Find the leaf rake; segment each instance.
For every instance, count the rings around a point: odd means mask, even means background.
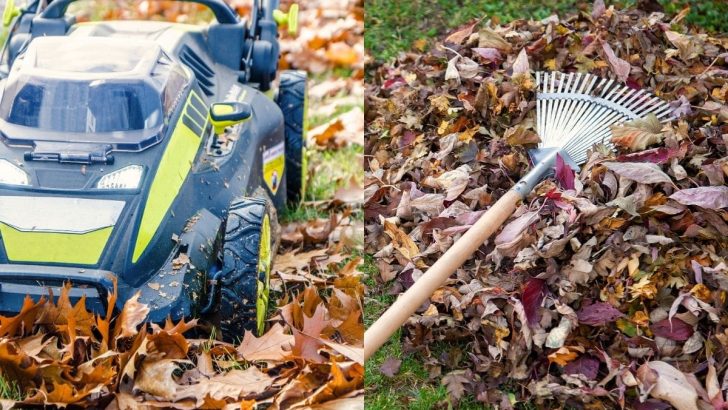
[[[643,90],[631,89],[612,80],[588,74],[576,73],[536,72],[537,102],[536,106],[537,130],[541,140],[537,148],[528,151],[534,167],[506,193],[405,292],[394,303],[365,333],[365,358],[371,357],[389,338],[450,276],[461,265],[513,214],[519,201],[523,200],[536,185],[553,171],[557,156],[561,156],[566,163],[576,170],[586,161],[588,149],[599,142],[612,148],[610,126],[654,114],[662,122],[674,120],[671,105]]]

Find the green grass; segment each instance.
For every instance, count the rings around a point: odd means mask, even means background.
[[[398,330],[387,343],[368,360],[365,367],[366,408],[374,410],[396,409],[425,410],[436,408],[451,409],[453,405],[445,387],[439,384],[439,379],[430,381],[428,372],[423,365],[421,358],[416,355],[403,356],[401,345],[401,330]],[[365,283],[368,288],[368,299],[364,305],[364,325],[369,327],[384,311],[395,300],[395,296],[387,295],[389,285],[378,284],[375,279],[380,274],[371,255],[364,255],[363,265],[360,269],[365,275]],[[380,367],[389,356],[402,360],[400,371],[392,379],[381,374]],[[471,395],[458,402],[458,409],[484,409],[483,404],[477,403]],[[432,346],[433,353],[438,354],[449,347],[446,345]]]
[[[328,213],[319,202],[324,202],[333,198],[337,189],[347,186],[350,178],[361,178],[361,157],[363,153],[363,147],[359,145],[352,145],[341,149],[320,151],[308,150],[309,175],[313,174],[308,183],[304,202],[295,207],[290,207],[282,213],[281,219],[284,223],[328,217]],[[355,212],[355,217],[362,212]]]
[[[562,0],[520,1],[486,0],[416,0],[405,2],[399,2],[388,0],[368,0],[366,8],[365,48],[378,60],[387,61],[395,57],[402,51],[410,50],[417,40],[430,40],[450,30],[475,19],[498,18],[502,23],[521,18],[542,19],[554,13],[562,15],[580,10],[590,11],[592,1]],[[724,0],[659,0],[667,13],[677,13],[688,4],[692,8],[686,18],[687,22],[715,32],[728,32],[728,3]],[[624,0],[614,1],[606,0],[607,5],[615,4],[621,7],[635,4],[637,0]]]
[[[13,380],[8,379],[0,372],[0,399],[7,400],[18,401],[22,401],[24,397],[23,393],[19,385]]]
[[[308,149],[309,180],[304,198],[304,202],[295,207],[290,207],[283,212],[281,216],[282,222],[287,223],[328,217],[329,213],[317,203],[324,202],[333,198],[336,190],[349,184],[350,178],[354,177],[361,181],[361,158],[363,154],[363,147],[359,145],[351,145],[340,149],[317,150],[313,147]],[[330,115],[309,115],[309,130],[324,124],[357,107],[364,109],[363,104],[355,104],[346,103],[339,105]],[[309,81],[315,83],[338,77],[351,76],[351,71],[339,71],[333,70],[313,76]],[[315,104],[322,105],[346,96],[343,94],[327,98],[322,101],[311,101],[309,112],[315,111]],[[363,219],[363,212],[355,211],[353,217]]]

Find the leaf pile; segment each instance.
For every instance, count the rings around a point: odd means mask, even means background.
[[[576,175],[559,163],[554,176],[542,182],[499,231],[410,318],[404,333],[404,351],[420,356],[434,380],[440,380],[455,402],[466,396],[509,409],[519,403],[597,408],[682,409],[725,408],[728,397],[728,263],[728,155],[728,38],[710,36],[681,23],[688,10],[672,17],[636,9],[616,10],[597,0],[592,12],[561,18],[553,16],[541,21],[518,20],[503,26],[481,21],[457,29],[427,55],[404,54],[392,64],[368,67],[373,80],[366,93],[367,138],[365,171],[366,249],[378,259],[380,290],[396,294],[408,288],[492,204],[529,170],[526,149],[539,141],[535,128],[535,70],[586,72],[610,78],[635,89],[645,88],[673,104],[679,119],[663,125],[649,117],[613,128],[616,154],[601,146],[592,147],[588,161]],[[394,374],[389,364],[382,371]]]
[[[296,408],[313,406],[319,403],[356,405],[361,392],[363,368],[360,350],[349,344],[361,344],[363,326],[358,322],[360,290],[354,286],[338,290],[326,300],[319,296],[315,287],[309,287],[280,309],[281,314],[267,333],[258,338],[248,331],[239,346],[208,339],[187,339],[184,334],[196,326],[196,321],[174,323],[168,322],[163,326],[144,324],[149,308],[134,297],[127,301],[119,315],[95,315],[86,310],[84,297],[73,304],[69,295],[70,286],[65,286],[57,298],[45,297],[36,302],[27,296],[20,314],[10,317],[0,316],[0,377],[7,386],[0,401],[0,408],[7,409],[35,404],[66,406],[71,404],[101,408],[133,409],[144,406],[186,409],[203,408],[255,408],[263,403],[269,408]],[[109,306],[114,306],[116,295],[108,295]]]

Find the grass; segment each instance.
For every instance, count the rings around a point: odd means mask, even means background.
[[[335,193],[339,188],[348,186],[350,178],[356,178],[358,182],[362,182],[361,167],[361,158],[363,154],[363,147],[359,145],[352,145],[338,149],[317,150],[311,147],[308,151],[309,177],[304,202],[295,207],[290,207],[282,213],[282,222],[287,223],[328,217],[328,213],[319,206],[319,202],[327,201],[334,197]],[[364,109],[362,104],[353,104],[345,103],[340,105],[329,115],[314,115],[309,118],[309,127],[314,128],[324,124],[357,107]],[[315,78],[314,81],[337,76],[337,72],[330,72]],[[355,217],[362,213],[360,212],[354,212]],[[336,96],[331,99],[339,98],[343,96]]]
[[[425,410],[436,408],[452,408],[453,404],[445,387],[430,380],[428,372],[417,355],[404,356],[401,347],[401,330],[398,330],[387,343],[368,360],[365,367],[366,408],[374,410],[396,409]],[[376,279],[379,275],[379,271],[374,262],[374,258],[370,255],[364,255],[363,265],[360,269],[364,274],[369,296],[364,307],[364,323],[368,328],[396,298],[386,294],[390,287],[385,284],[377,284]],[[390,357],[402,359],[400,370],[393,378],[389,378],[381,373],[380,366]],[[472,396],[468,396],[459,402],[457,408],[462,409],[484,409],[483,405],[476,402]],[[436,355],[448,346],[442,345],[431,348]]]
[[[554,13],[561,15],[579,10],[590,11],[592,2],[571,0],[513,1],[491,0],[416,0],[405,2],[397,2],[389,0],[368,0],[366,10],[365,47],[377,60],[384,61],[391,60],[401,52],[415,48],[423,49],[425,44],[434,38],[469,21],[480,18],[491,18],[506,22],[519,18],[543,19]],[[659,0],[667,13],[677,13],[687,5],[692,8],[686,18],[687,22],[715,32],[728,32],[728,3],[724,0]],[[614,1],[606,0],[607,5],[615,4],[619,7],[634,5],[637,0],[622,0]]]
[[[19,385],[13,380],[8,379],[0,372],[0,399],[5,400],[18,401],[22,401],[24,397],[23,393]]]

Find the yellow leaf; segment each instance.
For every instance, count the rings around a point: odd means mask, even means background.
[[[444,120],[443,120],[440,125],[437,131],[438,135],[444,135],[449,127],[449,122]]]
[[[694,296],[703,301],[706,302],[710,301],[711,297],[711,293],[710,289],[700,282],[699,284],[697,284],[691,289],[690,293]]]
[[[419,254],[419,249],[412,238],[400,229],[393,223],[386,220],[384,222],[384,228],[385,232],[392,240],[393,247],[403,255],[407,259],[411,260]]]
[[[633,298],[637,298],[652,299],[656,296],[657,290],[655,284],[650,281],[651,277],[650,276],[646,276],[630,286],[630,292]]]
[[[440,94],[442,95],[434,96],[429,98],[431,105],[439,111],[443,113],[446,113],[450,107],[450,102],[446,95]]]
[[[578,355],[576,352],[572,351],[567,347],[561,347],[555,352],[549,355],[548,356],[549,362],[555,363],[561,366],[564,366],[578,357]]]
[[[479,127],[475,126],[477,127],[470,128],[459,134],[458,139],[463,142],[468,143],[473,139],[474,135],[478,132],[479,128]]]

